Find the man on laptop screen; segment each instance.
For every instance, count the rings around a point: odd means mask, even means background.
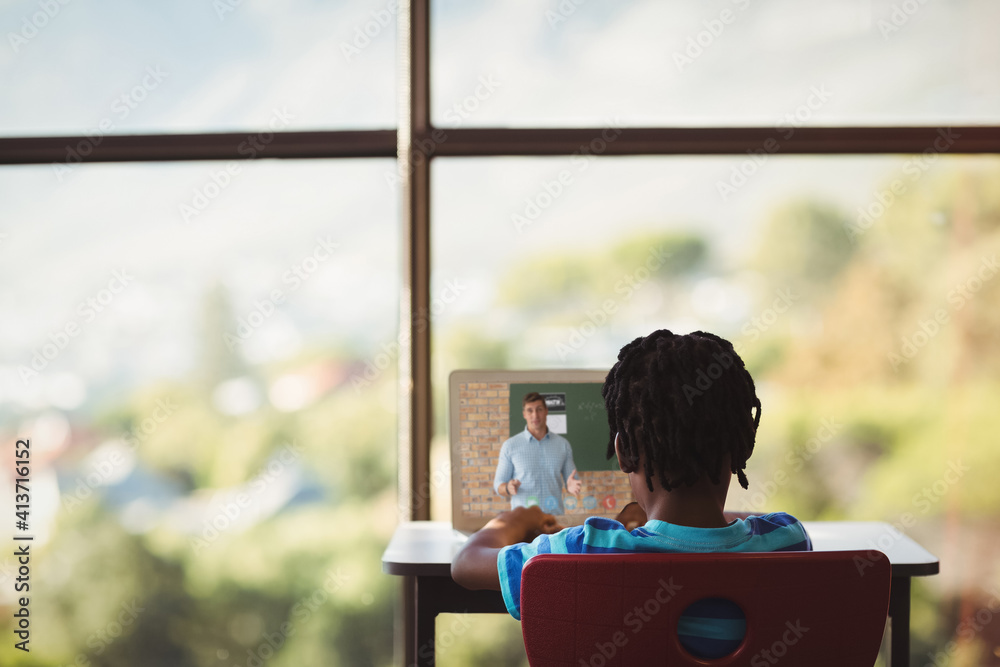
[[[540,393],[532,391],[525,395],[522,401],[522,414],[526,423],[525,430],[511,437],[502,445],[494,478],[494,489],[498,494],[511,499],[511,508],[538,505],[546,512],[558,515],[565,514],[562,498],[563,487],[572,495],[580,494],[582,483],[576,475],[576,468],[570,443],[565,438],[549,429],[547,424],[548,410],[545,399]]]

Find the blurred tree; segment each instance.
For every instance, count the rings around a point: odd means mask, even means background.
[[[760,233],[752,266],[767,278],[774,289],[789,287],[800,293],[809,301],[829,292],[835,286],[835,280],[850,260],[855,250],[848,233],[849,226],[847,216],[834,205],[810,200],[799,200],[783,205],[768,217]]]
[[[30,654],[0,646],[0,665],[98,666],[151,665],[222,667],[267,664],[389,665],[392,658],[392,611],[396,582],[379,571],[380,557],[395,525],[393,402],[380,396],[394,396],[394,374],[387,373],[355,392],[345,378],[318,400],[295,412],[279,412],[268,404],[238,418],[223,416],[207,405],[195,383],[150,386],[134,394],[126,404],[108,407],[94,425],[102,440],[119,439],[136,450],[135,468],[121,469],[125,479],[95,486],[86,499],[61,512],[52,543],[37,555],[37,580],[45,582],[37,596],[37,627],[46,644]],[[183,478],[172,496],[142,496],[129,501],[116,484],[149,494],[135,484]],[[124,605],[141,610],[131,622],[115,627]],[[210,502],[221,492],[232,501],[240,491],[245,500],[217,507]],[[253,371],[268,378],[267,367]]]
[[[521,316],[537,322],[539,317],[556,318],[570,314],[573,318],[578,317],[580,307],[607,298],[614,298],[630,286],[629,280],[652,275],[659,281],[668,281],[693,274],[703,267],[707,260],[708,246],[702,237],[692,233],[672,232],[658,235],[644,235],[624,239],[614,246],[570,254],[555,254],[547,252],[522,258],[499,280],[498,305],[516,308]]]
[[[202,323],[198,338],[200,342],[200,375],[206,389],[210,391],[224,380],[244,375],[248,369],[240,352],[242,341],[238,329],[239,324],[234,316],[228,290],[222,283],[215,283],[205,294],[201,312]]]
[[[57,665],[72,664],[79,667],[125,667],[137,664],[160,666],[193,664],[185,640],[163,630],[196,614],[196,606],[184,591],[184,573],[179,563],[165,560],[151,554],[145,547],[140,537],[127,533],[99,504],[90,503],[62,515],[53,540],[35,559],[34,579],[45,584],[32,588],[32,606],[36,616],[36,632],[32,646],[33,655],[43,660],[38,664]],[[29,658],[6,642],[0,648],[0,665],[34,664],[23,659]]]

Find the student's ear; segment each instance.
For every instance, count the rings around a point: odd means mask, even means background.
[[[629,461],[623,454],[621,450],[621,439],[620,432],[616,434],[614,444],[616,455],[620,468],[623,473],[631,473],[636,471],[636,467],[635,463]]]

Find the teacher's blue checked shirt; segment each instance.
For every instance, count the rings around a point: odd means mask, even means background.
[[[504,547],[498,555],[498,570],[503,597],[509,613],[520,620],[520,599],[521,571],[525,563],[534,555],[545,553],[621,553],[644,552],[676,553],[812,551],[811,541],[799,521],[786,513],[774,513],[736,520],[723,528],[697,528],[676,525],[657,520],[650,520],[643,526],[629,532],[617,521],[599,517],[589,517],[584,525],[571,527],[552,535],[541,535],[530,543],[522,543]],[[745,617],[731,603],[721,606],[704,605],[683,615],[678,626],[679,639],[687,650],[698,657],[713,658],[727,655],[738,647],[746,630]]]
[[[494,480],[494,489],[499,495],[499,487],[510,480],[516,479],[522,482],[516,495],[512,497],[512,508],[524,506],[539,505],[544,512],[556,515],[564,514],[563,499],[563,489],[571,473],[576,469],[570,444],[566,439],[550,430],[541,440],[534,439],[526,427],[524,431],[511,437],[502,445]]]

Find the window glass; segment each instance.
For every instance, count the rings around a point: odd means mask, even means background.
[[[168,3],[29,1],[16,0],[0,7],[5,45],[0,50],[0,126],[4,135],[94,135],[173,132],[382,128],[395,126],[394,109],[396,10],[377,0],[360,0],[349,3],[320,3],[307,0],[279,3],[254,0],[181,1]]]
[[[219,162],[80,166],[60,184],[47,166],[0,168],[0,317],[0,441],[13,453],[16,438],[30,439],[31,612],[33,657],[45,664],[143,663],[153,656],[185,665],[263,664],[276,653],[296,664],[388,664],[392,658],[393,582],[380,572],[380,556],[395,524],[396,365],[376,363],[382,346],[397,337],[399,265],[396,200],[384,194],[384,174],[395,169],[391,160],[228,163]],[[14,557],[0,556],[3,604],[12,605]],[[8,476],[0,505],[13,515],[13,488]],[[6,641],[0,662],[16,665],[19,653]]]
[[[713,331],[733,341],[754,377],[763,407],[756,448],[748,467],[749,491],[733,485],[727,507],[752,512],[787,511],[808,519],[880,520],[898,527],[943,559],[958,558],[976,575],[964,584],[954,577],[915,583],[914,616],[931,620],[914,628],[918,642],[929,646],[952,640],[959,623],[936,612],[963,601],[982,609],[996,553],[974,538],[983,523],[1000,517],[1000,494],[991,474],[1000,464],[991,434],[1000,427],[994,407],[1000,399],[1000,322],[996,305],[1000,300],[1000,159],[950,155],[930,150],[917,155],[811,157],[775,155],[758,164],[750,156],[594,158],[439,159],[434,166],[435,269],[431,296],[455,292],[451,302],[435,312],[433,370],[439,405],[446,404],[447,373],[460,368],[610,368],[623,344],[657,329]],[[439,415],[435,456],[447,460],[447,422]]]
[[[771,126],[784,122],[798,126],[848,125],[995,124],[1000,120],[1000,50],[992,30],[1000,20],[1000,6],[988,0],[960,0],[945,3],[866,0],[844,3],[732,0],[701,2],[579,2],[556,0],[474,4],[443,0],[433,3],[433,120],[438,126],[601,127],[614,123],[629,126]]]

